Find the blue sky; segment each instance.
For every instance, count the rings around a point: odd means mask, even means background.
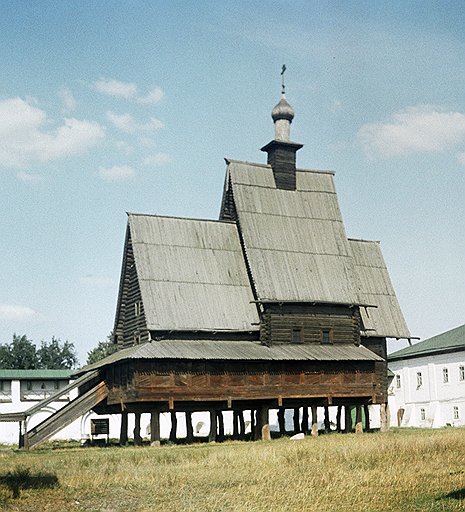
[[[298,167],[335,170],[339,198],[348,236],[379,240],[412,335],[425,338],[464,323],[465,285],[465,198],[465,16],[462,2],[329,2],[257,2],[118,1],[22,2],[3,0],[0,6],[0,176],[2,220],[0,224],[0,342],[10,342],[13,332],[27,334],[36,342],[56,336],[75,343],[82,363],[88,351],[113,328],[127,211],[208,218],[218,217],[225,168],[224,157],[265,163],[265,155],[258,150],[274,136],[270,111],[279,99],[281,64],[286,63],[287,98],[296,111],[291,138],[306,145],[298,154]]]

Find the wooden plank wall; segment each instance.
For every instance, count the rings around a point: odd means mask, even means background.
[[[343,397],[368,397],[379,401],[384,395],[384,391],[378,380],[374,362],[295,362],[291,361],[259,363],[249,362],[236,363],[224,362],[210,363],[206,362],[164,361],[137,361],[131,370],[128,364],[117,365],[107,376],[106,380],[109,391],[108,404],[124,402],[184,401],[244,400],[251,399],[276,399],[279,395],[283,398]]]

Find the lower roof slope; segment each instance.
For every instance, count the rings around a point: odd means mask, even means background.
[[[450,330],[395,352],[389,355],[387,360],[392,361],[420,357],[442,353],[461,351],[465,351],[465,325],[463,325]]]
[[[349,239],[349,244],[353,257],[359,297],[361,303],[377,306],[376,308],[361,308],[361,315],[366,336],[374,335],[378,336],[398,338],[410,338],[411,335],[407,326],[394,291],[381,250],[379,242]]]
[[[231,361],[306,361],[310,360],[319,361],[383,361],[383,359],[365,347],[351,344],[330,345],[308,344],[286,344],[269,347],[255,341],[201,340],[166,340],[162,341],[154,341],[120,350],[109,356],[91,365],[85,366],[75,373],[79,374],[125,360],[146,359],[162,360],[169,359]]]
[[[128,220],[135,262],[148,330],[197,330],[242,331],[258,330],[259,319],[248,277],[237,230],[235,224],[216,221],[130,214]]]

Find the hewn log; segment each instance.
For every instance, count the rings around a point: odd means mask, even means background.
[[[300,409],[298,408],[294,408],[293,421],[294,432],[295,434],[300,432]]]
[[[217,415],[215,410],[210,410],[210,428],[208,440],[210,442],[216,442],[217,436]]]
[[[329,413],[329,406],[324,406],[324,429],[325,433],[329,433],[331,430],[330,420]]]
[[[255,410],[253,409],[251,409],[250,414],[250,419],[251,435],[251,439],[254,440],[255,438]]]
[[[278,420],[279,430],[281,436],[285,436],[286,435],[285,422],[285,409],[281,407],[278,411],[277,416]]]
[[[218,436],[217,437],[218,442],[223,442],[224,440],[224,420],[223,413],[221,410],[217,412]]]
[[[345,425],[344,432],[347,433],[351,433],[352,431],[352,414],[351,416],[352,411],[352,407],[348,405],[345,405]]]
[[[246,439],[245,438],[245,425],[244,414],[242,410],[238,412],[239,424],[239,438],[242,440]]]
[[[389,431],[390,423],[390,419],[389,408],[388,403],[381,403],[380,406],[380,430],[381,432],[385,432]]]
[[[302,410],[301,430],[304,434],[307,434],[309,429],[309,411],[308,407],[303,407]]]
[[[370,416],[369,407],[366,403],[364,406],[365,424],[365,431],[369,432],[370,430]]]
[[[363,433],[362,416],[362,409],[361,405],[356,405],[356,418],[355,433]]]
[[[336,419],[336,430],[339,434],[342,430],[341,427],[341,420],[342,410],[342,406],[338,406],[337,408]]]
[[[141,428],[140,423],[141,417],[141,413],[134,413],[134,446],[138,446],[142,445],[142,439],[140,431]]]
[[[267,441],[271,440],[271,436],[269,422],[269,411],[267,406],[261,406],[257,412],[258,417],[257,420],[257,425],[260,429],[258,433],[260,436],[261,440]]]
[[[317,407],[316,405],[312,405],[311,408],[312,418],[312,422],[311,435],[314,436],[318,436],[318,428],[317,411]]]
[[[120,437],[120,445],[123,446],[127,445],[128,441],[128,413],[126,412],[122,412],[121,415]]]
[[[151,412],[150,427],[150,438],[152,446],[160,446],[160,410],[155,410]]]
[[[239,438],[239,415],[238,411],[234,410],[233,413],[233,438],[234,440],[238,440]]]
[[[192,416],[192,412],[189,411],[185,413],[186,427],[186,440],[188,444],[193,443],[194,439],[193,433]]]
[[[171,423],[171,428],[169,438],[170,442],[176,442],[177,436],[177,419],[176,412],[173,410],[170,411]]]

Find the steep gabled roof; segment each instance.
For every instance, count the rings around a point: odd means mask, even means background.
[[[135,263],[148,330],[188,330],[243,331],[258,330],[259,319],[242,254],[239,238],[235,224],[225,222],[146,215],[129,214],[128,222]]]
[[[465,351],[465,325],[463,325],[450,330],[395,352],[388,356],[388,360],[392,361],[426,356],[441,353],[460,351]]]
[[[397,300],[380,247],[379,242],[349,239],[349,245],[352,253],[358,288],[358,293],[361,303],[377,306],[377,308],[361,308],[361,317],[367,336],[378,336],[398,338],[411,338],[410,333]]]
[[[260,300],[355,304],[359,303],[352,257],[344,228],[333,181],[333,173],[321,171],[310,171],[296,170],[296,190],[284,190],[276,188],[271,167],[243,162],[229,161],[227,185],[231,187],[239,227],[256,292]]]

